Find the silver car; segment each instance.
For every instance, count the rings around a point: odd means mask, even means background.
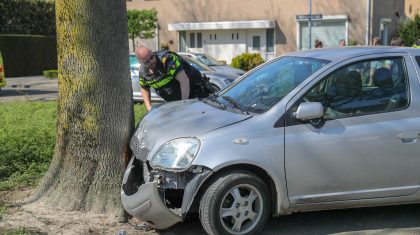
[[[209,79],[210,83],[216,91],[224,88],[240,76],[227,73],[218,72],[212,69],[198,61],[194,59],[190,58],[184,58],[188,63],[201,72],[202,75],[206,75]],[[140,64],[132,61],[137,61],[134,54],[130,54],[130,63],[130,68],[131,78],[133,93],[133,98],[135,102],[143,102],[143,98],[141,94],[141,87],[139,81],[139,74]],[[151,101],[154,103],[160,103],[164,101],[156,92],[152,87],[151,90]]]
[[[277,58],[258,67],[208,99],[181,101],[164,104],[148,113],[140,123],[131,141],[131,148],[134,154],[124,175],[121,196],[124,208],[136,218],[152,223],[160,230],[183,220],[187,214],[198,212],[203,227],[208,234],[253,234],[262,230],[269,217],[304,211],[414,203],[420,202],[420,124],[420,50],[411,48],[375,47],[348,47],[344,48],[310,50],[297,52]]]

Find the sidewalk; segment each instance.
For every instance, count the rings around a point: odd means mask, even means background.
[[[0,95],[0,102],[26,101],[38,101],[53,100],[57,99],[58,95],[58,79],[49,79],[42,76],[31,76],[29,77],[22,77],[6,78],[7,83],[6,87],[1,88]]]

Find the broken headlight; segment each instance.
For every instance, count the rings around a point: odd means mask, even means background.
[[[182,171],[187,169],[191,164],[198,152],[200,145],[200,140],[193,138],[179,138],[167,142],[161,146],[151,159],[150,164],[153,168],[160,168],[172,171]]]

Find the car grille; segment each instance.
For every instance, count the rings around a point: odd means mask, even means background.
[[[145,148],[144,143],[144,138],[141,138],[133,137],[130,142],[130,147],[136,159],[140,160],[144,162],[147,160],[147,155],[148,157],[149,151]]]

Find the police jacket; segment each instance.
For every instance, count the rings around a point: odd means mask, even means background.
[[[197,81],[202,81],[201,73],[194,68],[177,54],[170,51],[165,50],[161,51],[154,52],[157,58],[155,70],[151,73],[146,69],[142,66],[139,72],[139,79],[141,87],[145,88],[147,89],[151,87],[155,89],[159,96],[161,96],[164,100],[168,101],[181,100],[181,92],[180,85],[179,81],[175,79],[177,74],[182,71],[185,71],[190,83],[190,91],[189,98],[193,98],[197,97],[196,87]]]

